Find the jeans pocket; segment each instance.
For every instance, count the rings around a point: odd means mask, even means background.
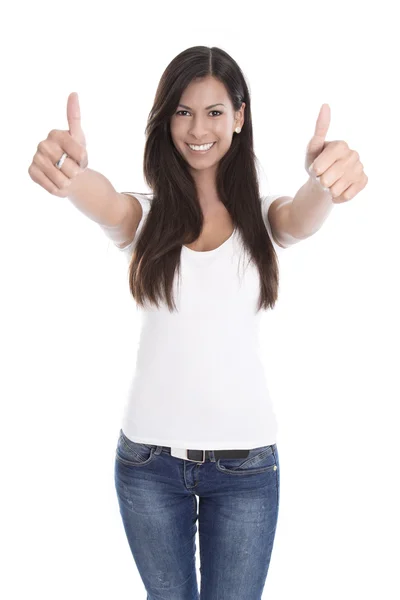
[[[255,448],[250,450],[248,458],[221,458],[216,461],[216,467],[218,471],[231,475],[245,475],[258,474],[270,471],[278,471],[277,448],[276,444]]]
[[[116,451],[116,459],[120,462],[128,466],[141,466],[149,464],[154,459],[155,455],[156,446],[154,445],[136,442],[132,441],[125,435],[121,429]]]

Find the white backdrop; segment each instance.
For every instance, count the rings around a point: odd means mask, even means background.
[[[397,86],[399,45],[394,3],[386,0],[367,7],[363,1],[215,3],[54,2],[8,5],[2,16],[2,116],[1,303],[1,535],[2,571],[0,595],[8,600],[31,598],[66,600],[125,598],[144,599],[146,595],[127,542],[119,513],[113,478],[115,450],[138,339],[139,323],[134,301],[128,290],[127,261],[97,226],[66,200],[51,195],[31,180],[27,171],[38,144],[53,129],[67,129],[66,109],[68,94],[78,91],[90,167],[105,174],[119,191],[146,191],[142,173],[145,126],[161,73],[176,54],[193,45],[219,46],[232,55],[244,72],[251,91],[256,154],[265,174],[265,193],[293,195],[308,179],[303,160],[322,103],[330,104],[332,120],[326,140],[343,139],[358,152],[370,182],[353,200],[335,207],[317,234],[287,249],[282,257],[280,295],[276,308],[264,316],[262,338],[269,385],[279,425],[278,444],[281,472],[280,513],[272,558],[263,596],[267,600],[399,599],[400,591],[398,575],[400,530],[399,515],[399,337],[399,95]]]

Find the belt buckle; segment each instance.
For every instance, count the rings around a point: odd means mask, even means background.
[[[204,450],[200,451],[203,453],[203,460],[199,461],[201,460],[190,459],[188,456],[188,454],[189,450],[187,448],[186,453],[186,459],[192,462],[195,462],[203,464],[205,461],[205,453],[206,451]]]

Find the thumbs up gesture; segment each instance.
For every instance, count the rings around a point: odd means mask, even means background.
[[[40,185],[53,195],[60,197],[67,197],[71,190],[70,187],[79,175],[85,171],[88,165],[88,157],[86,149],[86,139],[81,124],[81,118],[78,94],[74,92],[69,95],[67,102],[67,110],[68,130],[51,130],[46,139],[39,143],[28,172],[32,180]],[[67,156],[59,168],[55,165],[65,153]]]
[[[342,140],[326,142],[326,136],[329,128],[331,116],[329,104],[323,104],[320,110],[314,133],[307,147],[306,154],[305,167],[310,176],[318,181],[322,188],[331,194],[333,203],[337,204],[352,200],[367,184],[368,178],[363,169],[363,165],[359,159],[359,155],[355,150],[351,150],[346,142]]]

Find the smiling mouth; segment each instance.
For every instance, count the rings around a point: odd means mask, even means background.
[[[212,142],[212,146],[208,149],[206,150],[191,150],[193,149],[189,147],[191,146],[187,143],[186,144],[191,152],[201,154],[206,153],[211,150],[216,143],[217,142]],[[200,144],[203,145],[208,145],[206,144]],[[192,145],[194,145],[193,143]]]

